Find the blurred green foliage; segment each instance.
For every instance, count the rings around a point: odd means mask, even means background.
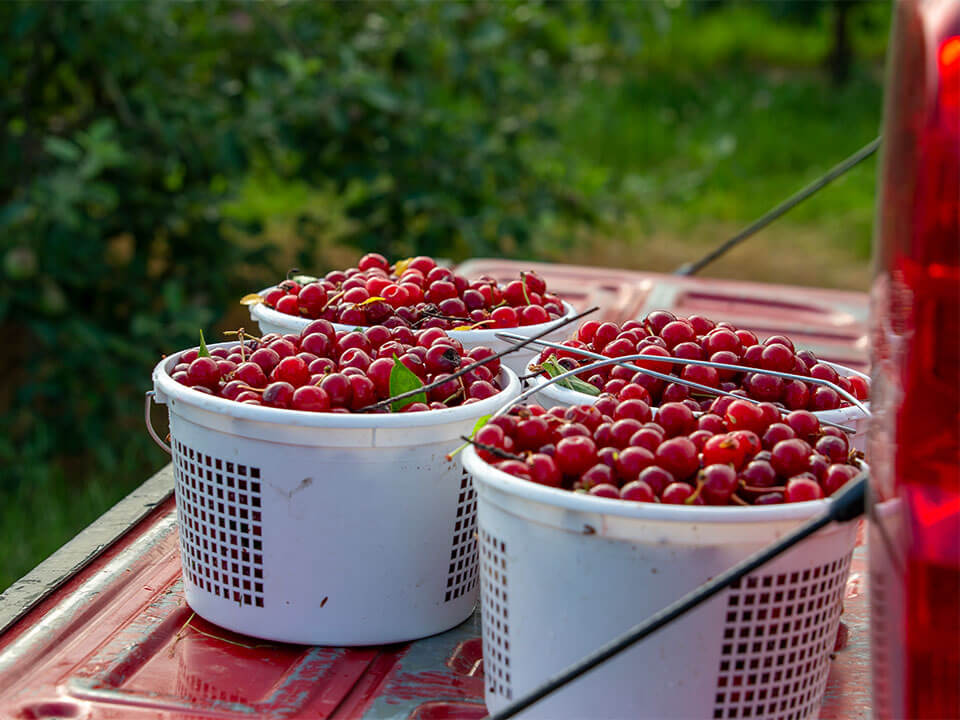
[[[701,191],[709,200],[705,210],[725,219],[741,219],[729,206],[730,181],[761,168],[778,152],[769,107],[793,114],[827,91],[819,78],[805,80],[810,89],[788,92],[753,67],[819,68],[830,52],[828,8],[804,9],[802,27],[777,21],[780,5],[659,2],[187,3],[25,2],[0,4],[0,330],[6,340],[0,349],[0,589],[166,461],[142,430],[142,395],[158,357],[196,343],[198,329],[217,326],[240,295],[274,281],[291,264],[318,273],[333,247],[380,251],[392,257],[425,253],[461,259],[471,255],[532,255],[575,237],[574,229],[618,222],[626,207],[689,217],[691,197]],[[880,92],[868,69],[838,102],[827,102],[812,126],[825,145],[801,163],[799,143],[781,157],[774,193],[795,188],[797,174],[856,147],[824,129],[844,102],[872,104]],[[864,57],[883,56],[884,18],[868,3],[852,27],[854,47]],[[718,126],[731,121],[730,108],[757,102],[757,93],[769,98],[753,122],[763,153],[749,152],[750,124],[738,145]],[[851,107],[865,127],[880,113]]]

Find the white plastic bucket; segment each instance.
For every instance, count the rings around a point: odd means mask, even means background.
[[[482,416],[491,413],[520,394],[519,380],[508,368],[501,371],[502,392],[479,402],[449,409],[416,413],[361,415],[305,412],[247,405],[202,394],[172,380],[169,374],[177,359],[173,356],[159,363],[152,374],[157,401],[168,405],[185,591],[188,603],[201,617],[231,630],[276,641],[326,645],[366,645],[404,641],[441,632],[467,619],[475,606],[477,591],[474,488],[459,458],[445,459]]]
[[[566,407],[583,404],[595,404],[597,397],[562,387],[557,382],[547,386],[547,379],[540,373],[526,381],[531,386],[542,386],[542,388],[532,399],[547,409],[557,406]],[[813,413],[821,420],[839,424],[855,429],[855,433],[852,437],[852,448],[864,452],[866,448],[866,436],[868,417],[854,405],[832,410]],[[832,365],[841,375],[848,375],[853,373],[852,369],[837,365]],[[524,370],[526,376],[534,373],[533,366],[537,362],[535,357]],[[870,405],[867,401],[864,406],[869,410]]]
[[[826,500],[776,506],[704,508],[629,502],[570,493],[514,478],[481,461],[470,447],[463,462],[477,483],[485,692],[486,707],[493,713],[690,591],[824,510]],[[828,526],[722,593],[520,714],[528,718],[804,718],[816,715],[825,687],[858,523]]]
[[[250,317],[256,321],[263,333],[298,334],[314,320],[282,313],[261,303],[250,305]],[[449,336],[459,341],[466,350],[479,346],[486,346],[497,352],[508,349],[513,343],[496,338],[496,333],[505,331],[501,329],[479,329],[475,330],[446,331]],[[540,354],[538,349],[528,346],[502,357],[501,363],[518,374],[522,374],[529,363]],[[509,332],[526,337],[531,337],[544,330],[557,320],[546,323],[510,328]],[[570,326],[565,326],[546,336],[542,339],[558,343],[570,334]],[[576,314],[574,308],[564,300],[565,318]],[[355,326],[332,323],[338,331],[353,330]],[[265,295],[271,288],[260,291],[260,295]]]

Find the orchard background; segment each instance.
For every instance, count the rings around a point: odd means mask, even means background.
[[[160,357],[245,321],[240,296],[275,281],[293,265],[313,274],[354,263],[361,252],[375,250],[393,258],[422,253],[459,261],[472,256],[502,256],[670,271],[709,248],[878,134],[889,2],[687,2],[183,3],[150,3],[26,2],[0,4],[0,333],[0,590],[16,579],[167,461],[143,429],[142,406],[151,368]],[[706,272],[712,276],[864,289],[868,274],[876,162],[871,160]]]

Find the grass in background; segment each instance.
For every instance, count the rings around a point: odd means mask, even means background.
[[[879,134],[882,100],[882,49],[888,20],[886,6],[869,2],[854,17],[854,42],[858,55],[848,84],[836,88],[824,70],[828,49],[825,13],[816,26],[779,25],[759,6],[733,6],[698,17],[674,12],[669,31],[655,35],[631,64],[597,76],[566,109],[559,139],[537,152],[547,171],[562,173],[586,195],[611,198],[604,227],[573,233],[574,241],[561,248],[545,242],[541,251],[552,259],[668,271],[703,254]],[[867,284],[874,205],[876,161],[873,157],[789,213],[727,260],[703,271],[703,275],[863,289]],[[551,235],[562,237],[566,228],[554,228]]]

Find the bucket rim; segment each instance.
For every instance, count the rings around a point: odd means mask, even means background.
[[[735,506],[686,506],[632,501],[592,496],[542,485],[515,477],[493,467],[480,458],[472,445],[463,450],[463,464],[480,486],[488,486],[504,494],[566,510],[613,516],[630,519],[669,523],[723,524],[792,521],[809,519],[825,511],[829,501],[825,499],[776,505],[743,507]]]
[[[192,407],[238,419],[278,425],[294,425],[301,427],[352,429],[400,429],[406,427],[426,427],[479,418],[492,413],[517,396],[520,390],[520,381],[513,371],[501,363],[500,376],[503,387],[497,394],[478,402],[451,408],[410,413],[352,414],[304,411],[249,405],[201,393],[172,379],[169,372],[184,349],[163,359],[155,366],[152,375],[158,403],[166,403],[168,398]],[[240,342],[207,344],[208,349],[237,347]]]
[[[258,322],[264,321],[274,325],[289,328],[291,332],[300,332],[315,320],[282,313],[265,305],[261,302],[250,306],[251,318]],[[447,335],[461,342],[468,342],[472,345],[482,344],[489,342],[497,341],[496,334],[503,331],[502,327],[493,329],[457,330],[446,330]],[[532,336],[544,330],[557,321],[571,317],[577,313],[575,309],[567,300],[562,300],[565,313],[559,318],[546,323],[510,328],[511,332]],[[336,331],[352,331],[358,327],[364,329],[371,326],[357,326],[331,322]],[[275,286],[258,291],[261,296],[274,289]]]

